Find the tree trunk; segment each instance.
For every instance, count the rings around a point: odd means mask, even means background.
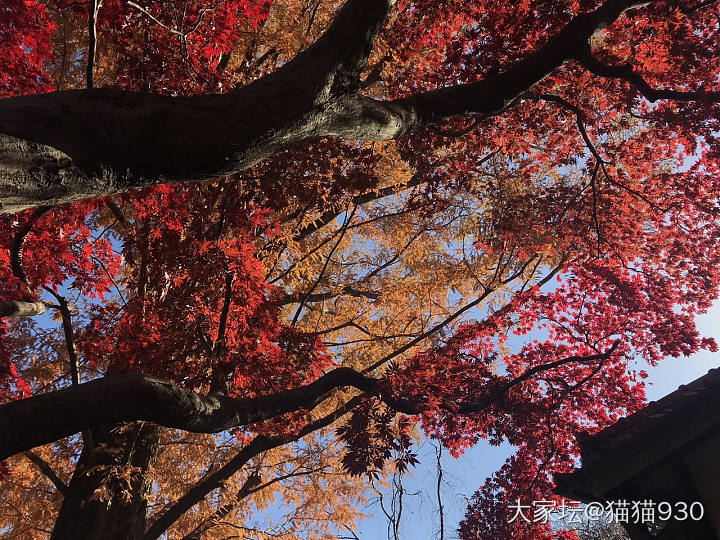
[[[143,537],[146,524],[147,501],[145,497],[152,483],[147,473],[157,456],[160,427],[143,421],[109,426],[102,426],[92,431],[93,448],[84,447],[57,518],[51,540],[135,540]]]
[[[459,115],[473,114],[485,117],[500,113],[566,60],[584,56],[587,64],[590,35],[616,20],[625,10],[655,0],[608,0],[594,11],[576,16],[538,51],[501,72],[477,82],[441,88],[391,101],[376,100],[357,94],[374,39],[395,0],[348,0],[320,39],[276,71],[228,94],[187,97],[158,96],[111,89],[72,90],[0,100],[0,213],[11,213],[31,207],[49,206],[136,189],[161,182],[201,180],[239,172],[280,151],[322,135],[369,141],[396,139],[417,129]],[[635,73],[606,72],[593,65],[596,72],[638,83]],[[698,99],[699,93],[676,92],[667,98]]]

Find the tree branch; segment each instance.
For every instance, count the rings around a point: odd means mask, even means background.
[[[10,318],[17,317],[35,316],[43,314],[48,306],[47,302],[34,302],[12,301],[0,301],[0,317],[6,317]]]
[[[336,388],[350,386],[373,395],[380,391],[379,381],[364,375],[350,368],[336,368],[307,385],[283,392],[249,399],[235,398],[219,395],[205,396],[185,389],[174,383],[141,374],[128,374],[101,378],[82,384],[0,405],[0,460],[25,450],[49,443],[101,424],[113,424],[126,421],[145,420],[167,427],[202,433],[212,433],[269,419],[289,412],[312,409]]]
[[[496,290],[492,287],[484,287],[483,293],[473,300],[437,324],[399,348],[376,361],[372,364],[364,369],[362,373],[369,373],[373,371],[421,342],[442,329],[466,312],[479,304],[486,298]],[[520,269],[504,280],[500,280],[500,284],[507,284],[523,274],[528,265],[537,258],[537,255],[532,255]]]
[[[594,74],[606,78],[615,78],[627,81],[650,102],[655,102],[659,100],[669,100],[687,102],[696,102],[716,103],[720,102],[720,92],[705,92],[701,90],[693,91],[683,91],[667,89],[657,89],[652,87],[643,77],[640,73],[636,72],[631,64],[615,65],[604,64],[593,57],[589,46],[583,48],[577,58],[581,65]]]
[[[348,212],[336,242],[327,256],[324,265],[310,289],[303,295],[292,319],[291,326],[295,325],[302,311],[307,299],[319,284],[324,276],[333,255],[341,243],[356,212],[358,207],[354,205],[352,212]]]
[[[18,230],[14,236],[10,248],[10,256],[11,268],[14,275],[30,289],[30,284],[27,276],[24,270],[22,262],[22,251],[25,240],[31,231],[33,227],[42,216],[52,209],[52,206],[40,206],[33,212],[25,226]]]
[[[228,94],[187,97],[156,96],[112,89],[85,89],[15,97],[0,101],[0,212],[13,212],[33,206],[64,203],[90,197],[105,196],[161,182],[209,178],[241,171],[289,146],[320,136],[335,136],[359,140],[384,140],[398,138],[417,129],[458,115],[477,114],[486,116],[500,113],[535,84],[586,47],[589,36],[618,18],[625,10],[648,3],[643,0],[608,0],[594,11],[578,15],[534,53],[500,73],[475,83],[443,88],[393,101],[380,101],[356,94],[373,40],[394,0],[347,0],[328,29],[313,45],[277,70]]]
[[[415,175],[405,184],[388,186],[378,190],[372,191],[353,197],[351,201],[353,205],[358,206],[393,195],[422,184],[425,182],[419,175]],[[294,236],[295,240],[301,240],[332,222],[342,213],[336,207],[325,212],[311,223],[299,229]]]
[[[101,0],[91,0],[90,2],[88,20],[88,48],[87,55],[86,78],[86,87],[91,90],[94,86],[94,71],[97,49],[97,18],[101,3]]]
[[[593,355],[583,356],[571,356],[563,359],[532,367],[527,370],[521,375],[514,378],[502,386],[496,391],[479,402],[468,402],[461,404],[458,408],[458,413],[463,414],[477,412],[482,412],[495,402],[500,401],[511,389],[525,381],[540,373],[572,363],[587,363],[595,361],[603,361],[610,357],[620,344],[620,341],[615,341],[607,351]]]
[[[298,440],[306,435],[331,424],[357,406],[363,398],[360,396],[353,398],[330,414],[310,423],[294,434],[287,436],[269,436],[261,435],[257,436],[233,458],[221,468],[194,486],[180,498],[148,528],[143,540],[154,540],[158,538],[178,519],[186,512],[210,493],[221,486],[228,479],[239,470],[251,459],[261,453],[276,447]]]
[[[397,133],[395,138],[421,126],[432,125],[450,117],[474,114],[489,116],[499,114],[510,106],[524,93],[568,60],[573,58],[576,51],[586,48],[589,39],[594,33],[611,24],[629,9],[650,3],[656,0],[608,0],[594,11],[577,15],[559,32],[535,52],[502,72],[474,83],[447,87],[392,102],[374,103],[376,107],[388,107],[387,114],[391,115],[399,110],[404,111],[404,117],[413,119],[412,123],[402,126],[403,132]],[[373,104],[367,103],[367,108],[372,108]]]
[[[261,477],[256,471],[253,474],[249,475],[244,483],[237,492],[233,501],[225,504],[219,508],[210,516],[205,519],[190,532],[184,536],[181,540],[200,540],[202,536],[222,519],[224,519],[235,508],[239,502],[253,492],[261,482]]]
[[[306,50],[301,52],[287,64],[289,70],[306,81],[310,81],[314,89],[319,97],[339,96],[356,92],[361,85],[360,76],[367,64],[374,40],[390,10],[395,4],[397,0],[347,0],[338,12],[328,30]]]
[[[48,462],[33,452],[29,451],[25,451],[23,454],[27,459],[37,466],[43,475],[47,477],[61,494],[65,495],[68,488],[67,484],[57,475]]]
[[[44,286],[45,290],[55,297],[59,304],[57,308],[61,315],[65,340],[68,353],[72,385],[78,385],[80,382],[79,369],[79,365],[77,353],[74,343],[74,335],[72,323],[72,317],[67,300],[61,295],[57,293],[50,287]]]
[[[444,540],[444,510],[442,498],[442,491],[441,491],[443,479],[443,469],[441,460],[442,456],[442,442],[438,442],[438,446],[435,447],[437,476],[436,489],[436,496],[438,504],[439,518],[439,540]]]

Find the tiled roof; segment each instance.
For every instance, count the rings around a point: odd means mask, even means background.
[[[601,497],[603,490],[611,489],[613,485],[652,465],[670,453],[720,425],[720,368],[713,368],[706,374],[660,399],[650,403],[644,408],[593,435],[581,434],[578,438],[581,451],[582,467],[569,474],[556,474],[557,493],[574,498],[589,499]]]

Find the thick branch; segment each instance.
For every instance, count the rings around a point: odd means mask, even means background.
[[[394,5],[396,0],[348,0],[338,12],[328,30],[310,47],[296,56],[288,65],[288,70],[292,71],[299,77],[311,81],[321,98],[336,95],[350,94],[356,92],[361,85],[360,76],[367,64],[374,40],[390,10]]]
[[[44,313],[47,307],[46,302],[34,302],[12,301],[0,301],[0,317],[6,317],[10,318],[17,317],[36,316]]]
[[[485,116],[500,113],[518,97],[584,47],[592,33],[609,24],[629,8],[646,3],[641,0],[609,0],[595,11],[577,16],[539,50],[503,72],[476,83],[445,88],[395,101],[380,101],[355,94],[373,40],[393,2],[389,0],[347,0],[327,32],[316,43],[280,69],[244,87],[227,94],[190,97],[159,96],[107,89],[74,90],[0,100],[0,211],[9,212],[40,205],[64,203],[90,197],[103,196],[166,181],[210,178],[241,171],[287,147],[322,135],[362,140],[382,140],[398,138],[416,129],[457,115],[474,114]]]
[[[285,392],[249,399],[238,399],[220,395],[204,396],[185,389],[174,383],[139,374],[129,374],[101,378],[82,384],[8,403],[0,406],[0,460],[20,452],[61,439],[97,425],[140,420],[150,421],[163,426],[194,432],[212,433],[260,421],[294,411],[312,409],[335,388],[350,386],[371,394],[377,393],[380,389],[378,380],[363,375],[350,368],[338,368],[329,372],[310,384]]]
[[[433,124],[450,117],[470,114],[493,115],[503,111],[525,92],[573,56],[577,51],[585,48],[590,37],[596,32],[610,25],[628,9],[651,3],[646,0],[609,0],[594,11],[575,16],[560,32],[549,39],[547,43],[535,52],[503,72],[475,83],[453,86],[414,96],[393,102],[395,106],[404,106],[413,109],[419,125]]]
[[[187,98],[151,95],[110,89],[92,89],[65,91],[0,100],[0,202],[2,211],[12,212],[41,204],[58,204],[92,196],[103,196],[163,181],[208,178],[242,170],[279,151],[299,142],[329,133],[328,120],[342,113],[343,104],[328,101],[356,89],[374,38],[392,4],[392,0],[348,0],[324,35],[309,48],[275,72],[231,93]],[[12,169],[20,169],[28,173],[20,181],[11,174]]]

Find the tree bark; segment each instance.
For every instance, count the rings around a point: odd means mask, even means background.
[[[286,148],[323,135],[368,141],[394,139],[454,116],[468,114],[493,115],[503,111],[525,92],[567,60],[585,50],[591,34],[616,20],[625,10],[648,2],[641,0],[609,0],[594,11],[577,16],[536,52],[500,73],[479,82],[445,88],[392,101],[380,101],[357,94],[372,43],[395,0],[348,0],[326,33],[317,42],[275,72],[227,94],[190,97],[157,96],[112,89],[72,90],[0,100],[0,212],[9,213],[36,206],[59,204],[126,191],[161,182],[198,180],[238,172]]]
[[[371,394],[379,392],[378,380],[366,376],[350,368],[336,368],[310,384],[280,393],[248,399],[234,398],[222,395],[205,396],[185,389],[174,383],[139,374],[130,374],[105,377],[75,386],[0,405],[0,460],[20,452],[49,443],[99,425],[142,420],[168,427],[194,432],[213,433],[275,417],[289,412],[312,409],[326,397],[328,393],[339,387],[352,386]]]
[[[43,302],[6,301],[0,301],[0,317],[9,317],[7,318],[19,317],[36,316],[42,314],[46,311],[47,305]]]
[[[101,426],[93,430],[94,448],[84,447],[67,490],[50,540],[106,540],[113,539],[134,540],[143,538],[146,524],[147,502],[145,497],[151,486],[148,470],[157,456],[160,429],[156,425],[143,422],[110,426]]]
[[[313,409],[337,388],[353,387],[369,395],[378,395],[391,409],[408,414],[419,414],[421,410],[416,402],[408,398],[391,396],[381,379],[372,378],[349,367],[340,367],[330,371],[311,383],[291,390],[249,399],[234,398],[223,395],[204,396],[185,389],[174,383],[139,374],[110,376],[60,390],[0,405],[0,460],[43,444],[49,443],[99,425],[139,420],[152,422],[162,426],[194,432],[213,433],[269,419],[291,412]],[[504,385],[473,402],[456,403],[449,409],[458,414],[470,414],[484,411],[516,386],[540,373],[572,363],[587,363],[604,362],[615,350],[620,342],[615,342],[606,352],[588,356],[573,356],[529,368],[525,373],[507,381]]]

